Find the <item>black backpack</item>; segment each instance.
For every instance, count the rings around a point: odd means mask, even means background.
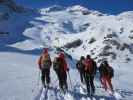
[[[97,69],[97,64],[93,59],[93,74],[96,75]]]
[[[79,70],[84,69],[85,66],[83,65],[82,61],[78,61],[76,65],[76,68]]]
[[[112,67],[108,66],[107,68],[108,72],[108,74],[110,77],[110,78],[114,77],[114,71]]]
[[[56,72],[57,71],[59,70],[62,63],[59,58],[55,58],[53,62],[53,68]]]

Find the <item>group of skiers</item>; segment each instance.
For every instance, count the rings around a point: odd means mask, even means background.
[[[81,56],[80,60],[77,62],[76,67],[78,70],[80,74],[81,83],[86,84],[88,95],[93,95],[95,92],[94,78],[95,78],[97,70],[99,70],[100,76],[100,80],[103,88],[107,91],[108,87],[111,93],[113,93],[113,88],[111,80],[112,79],[114,75],[114,71],[112,67],[111,68],[107,61],[103,61],[100,65],[98,69],[97,64],[90,56],[91,55],[87,55],[86,58],[83,56]]]
[[[59,57],[55,57],[53,63],[53,68],[56,73],[57,76],[59,81],[59,85],[60,89],[64,91],[67,90],[68,90],[67,77],[67,71],[69,71],[69,69],[67,65],[67,63],[65,59],[65,56],[63,52],[60,52],[58,56]],[[43,52],[40,57],[38,61],[39,66],[39,70],[40,69],[42,73],[41,77],[42,83],[44,87],[48,87],[50,82],[50,69],[52,65],[52,62],[50,56],[48,52],[48,49],[44,49]]]
[[[86,58],[83,56],[81,56],[80,60],[76,62],[76,67],[80,75],[81,83],[86,84],[87,90],[88,95],[93,95],[95,92],[94,78],[95,78],[97,70],[99,70],[100,76],[100,80],[103,87],[107,92],[108,87],[112,93],[113,91],[113,87],[111,81],[111,80],[114,75],[114,71],[112,67],[111,68],[107,61],[103,61],[100,65],[98,69],[97,64],[90,56],[91,55],[87,55]],[[50,56],[48,52],[48,49],[44,49],[43,52],[40,57],[38,61],[39,67],[41,71],[42,75],[41,76],[42,83],[44,87],[45,87],[49,86],[50,80],[50,69],[53,63],[53,67],[53,68],[56,73],[57,76],[59,81],[59,85],[60,89],[64,91],[68,90],[67,77],[67,73],[69,70],[67,63],[65,59],[65,54],[62,52],[59,53],[58,57],[55,57],[53,62],[51,60]]]

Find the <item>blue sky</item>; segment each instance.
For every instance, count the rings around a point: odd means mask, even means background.
[[[42,6],[46,7],[52,5],[59,4],[57,5],[67,6],[78,5],[76,4],[81,5],[87,7],[89,9],[97,10],[103,12],[103,13],[112,14],[118,14],[125,11],[133,11],[133,0],[15,0],[21,2],[21,4],[25,3],[27,6],[38,7],[44,7]]]

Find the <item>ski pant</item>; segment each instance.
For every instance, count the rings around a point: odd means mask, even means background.
[[[65,89],[63,88],[68,89],[67,80],[67,73],[65,72],[56,71],[57,76],[59,81],[59,85],[60,89]]]
[[[83,84],[85,80],[85,78],[84,80],[85,74],[86,73],[82,70],[79,70],[80,75],[80,79]]]
[[[105,76],[105,75],[101,77],[101,83],[106,91],[108,87],[112,92],[113,90],[113,86],[112,85],[111,78],[109,76]]]
[[[45,85],[50,83],[50,69],[44,69],[43,68],[41,78],[43,86],[44,85],[45,87]]]
[[[90,95],[95,93],[94,78],[94,76],[88,73],[85,73],[85,80],[88,94]]]

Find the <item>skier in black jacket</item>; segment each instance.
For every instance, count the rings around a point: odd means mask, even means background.
[[[76,67],[78,70],[80,74],[81,83],[84,83],[85,79],[84,81],[85,71],[84,72],[85,65],[83,63],[85,59],[84,56],[81,56],[80,60],[77,62]]]

